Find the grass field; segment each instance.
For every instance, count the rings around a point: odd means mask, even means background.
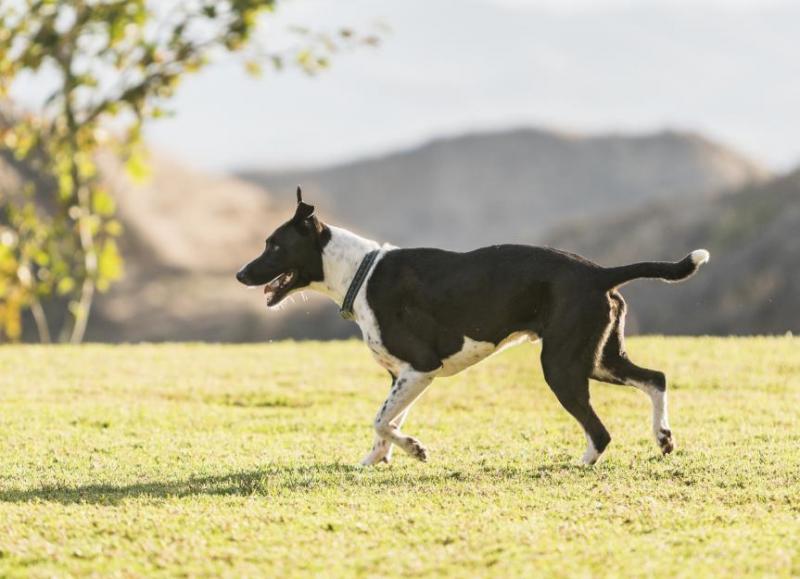
[[[436,381],[413,411],[406,430],[429,446],[430,463],[416,463],[399,451],[393,464],[365,470],[354,466],[372,445],[371,420],[390,384],[360,343],[284,343],[254,346],[173,345],[169,346],[0,347],[0,576],[151,575],[224,576],[616,576],[800,576],[800,339],[670,339],[632,338],[628,347],[634,361],[665,371],[671,382],[671,420],[679,450],[663,459],[651,438],[649,399],[634,389],[596,384],[592,388],[595,405],[614,438],[602,461],[592,469],[577,465],[586,443],[578,424],[560,408],[543,381],[536,346],[523,346],[506,352],[454,378]]]

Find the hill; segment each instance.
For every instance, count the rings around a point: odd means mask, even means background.
[[[629,317],[631,330],[647,333],[690,334],[750,334],[800,332],[800,174],[799,170],[759,185],[752,185],[715,199],[652,204],[619,217],[592,221],[585,220],[564,226],[549,237],[548,244],[580,253],[606,266],[655,259],[675,260],[694,248],[707,247],[712,253],[711,261],[696,277],[677,287],[650,280],[637,281],[623,290],[631,305]]]
[[[336,308],[323,298],[298,299],[283,310],[266,313],[260,294],[245,291],[234,279],[233,273],[261,250],[265,235],[292,212],[294,183],[304,182],[308,197],[319,206],[322,218],[344,226],[358,223],[357,231],[401,245],[435,245],[454,248],[467,248],[494,242],[536,242],[545,238],[546,229],[578,216],[609,216],[654,200],[710,202],[718,191],[765,177],[763,171],[747,160],[698,136],[668,132],[642,137],[573,137],[540,131],[524,130],[439,140],[417,149],[338,167],[293,174],[248,174],[247,179],[205,174],[154,153],[152,177],[147,183],[133,185],[111,158],[103,161],[103,174],[115,194],[125,231],[120,245],[126,261],[126,278],[98,299],[87,333],[87,340],[116,342],[194,340],[229,341],[259,341],[277,338],[330,338],[357,335],[358,328],[339,319]],[[19,188],[20,177],[37,180],[43,190],[49,186],[28,167],[0,155],[0,188],[9,193]]]
[[[263,297],[256,292],[248,292],[233,276],[243,264],[261,252],[266,235],[292,214],[294,201],[293,190],[279,197],[256,186],[231,177],[209,175],[189,169],[163,156],[153,158],[153,177],[143,184],[133,184],[118,166],[108,162],[104,173],[116,194],[120,218],[126,228],[122,249],[127,261],[128,276],[98,301],[96,315],[89,328],[88,339],[96,341],[156,341],[169,340],[256,341],[277,337],[329,337],[347,335],[349,327],[341,322],[334,308],[326,310],[320,297],[292,308],[266,313]]]
[[[693,133],[665,132],[641,136],[605,136],[583,137],[532,129],[476,134],[437,140],[414,149],[332,167],[283,172],[248,171],[239,176],[272,190],[287,190],[299,182],[324,212],[332,212],[358,224],[374,236],[402,246],[430,245],[462,250],[495,243],[538,240],[550,229],[568,219],[613,214],[647,201],[704,196],[766,176],[763,170],[740,155]]]

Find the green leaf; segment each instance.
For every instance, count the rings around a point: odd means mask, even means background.
[[[58,176],[59,191],[59,195],[62,200],[66,200],[72,197],[74,189],[74,183],[72,177],[69,173],[60,173]]]
[[[111,282],[115,281],[121,278],[124,272],[123,267],[123,261],[118,249],[116,242],[112,239],[108,239],[104,243],[99,256],[98,265],[98,281],[97,279],[98,289],[102,292],[107,291]]]
[[[147,155],[145,149],[142,147],[135,147],[131,152],[125,164],[126,170],[133,180],[137,182],[144,182],[150,177],[151,173],[149,165],[147,162]]]
[[[92,207],[94,212],[102,217],[110,217],[116,212],[116,203],[111,195],[105,189],[96,189],[93,194],[92,199]]]
[[[123,227],[121,223],[116,219],[112,219],[105,224],[105,231],[109,236],[117,237],[121,235],[123,231]]]
[[[73,278],[69,277],[63,277],[58,281],[56,291],[59,296],[69,295],[74,289],[76,284]]]
[[[258,78],[262,76],[263,70],[261,64],[256,61],[252,60],[245,61],[245,69],[248,74],[254,77]]]

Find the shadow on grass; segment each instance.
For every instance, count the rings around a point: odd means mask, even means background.
[[[432,473],[393,467],[381,467],[369,469],[338,463],[301,466],[272,465],[256,470],[200,477],[191,477],[185,480],[140,482],[122,485],[100,483],[78,486],[51,485],[32,489],[14,489],[0,490],[0,503],[46,503],[115,505],[131,499],[168,499],[198,496],[251,496],[311,492],[334,488],[342,489],[357,488],[378,490],[388,488],[418,492],[426,488],[433,489],[447,485],[465,484],[478,478],[494,480],[557,481],[578,468],[571,464],[557,463],[530,468],[482,467],[472,472],[441,469]]]

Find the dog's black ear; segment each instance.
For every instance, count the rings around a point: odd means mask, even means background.
[[[296,212],[294,218],[295,221],[304,221],[308,219],[314,215],[315,207],[302,202],[297,206]]]
[[[302,192],[299,185],[297,188],[297,207],[295,215],[293,220],[299,221],[303,221],[313,216],[315,210],[314,206],[304,203],[302,199]]]

